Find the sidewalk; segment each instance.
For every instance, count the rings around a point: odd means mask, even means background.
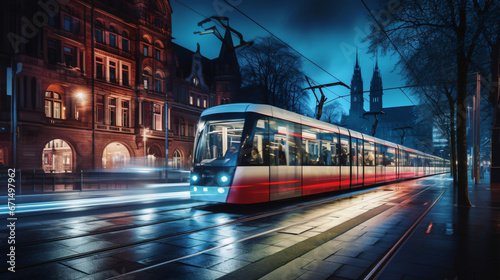
[[[377,279],[500,279],[500,189],[490,190],[489,175],[476,186],[473,181],[469,181],[469,195],[473,207],[468,208],[456,207],[456,191],[451,186],[435,205],[400,249],[379,276]]]

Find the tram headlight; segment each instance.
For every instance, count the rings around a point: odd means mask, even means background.
[[[191,181],[194,183],[198,182],[199,178],[200,177],[196,174],[192,174],[191,177]]]
[[[217,175],[217,184],[220,186],[228,186],[230,182],[230,177],[227,173],[223,172],[222,172]]]
[[[193,191],[196,192],[198,191],[198,188],[197,187],[193,187]]]
[[[218,193],[223,194],[225,192],[224,188],[221,187],[217,189]]]

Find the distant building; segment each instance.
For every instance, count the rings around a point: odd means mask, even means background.
[[[172,42],[171,6],[168,0],[93,0],[47,1],[34,2],[27,0],[6,0],[1,13],[1,37],[9,39],[0,41],[0,126],[7,129],[0,133],[0,164],[12,165],[10,125],[11,97],[6,95],[6,69],[13,61],[22,63],[22,70],[15,78],[18,111],[17,168],[25,170],[39,169],[48,172],[70,172],[95,168],[118,168],[133,164],[164,167],[166,156],[172,168],[189,168],[196,126],[199,116],[205,108],[231,102],[232,94],[239,89],[241,78],[230,35],[227,34],[218,58],[211,60],[202,56],[199,47],[194,53]],[[165,140],[168,132],[168,155],[165,154]]]
[[[417,106],[383,107],[383,86],[381,73],[377,61],[374,68],[370,84],[369,99],[369,108],[371,113],[382,112],[386,113],[377,115],[378,121],[375,136],[388,141],[400,144],[403,130],[397,128],[411,127],[404,131],[405,135],[403,145],[432,153],[434,149],[432,124],[421,120]],[[353,129],[369,135],[372,135],[372,127],[375,121],[374,116],[370,115],[363,115],[367,112],[362,108],[365,100],[363,93],[363,82],[358,55],[356,52],[356,59],[353,76],[351,82],[351,104],[349,114],[342,117],[341,124]]]

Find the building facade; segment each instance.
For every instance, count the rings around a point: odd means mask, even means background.
[[[202,111],[206,108],[231,101],[231,94],[241,86],[236,79],[227,89],[225,79],[219,79],[214,70],[221,57],[212,60],[202,57],[200,50],[191,52],[173,43],[171,18],[172,10],[167,0],[85,0],[38,1],[38,5],[28,0],[9,0],[2,13],[2,37],[8,39],[1,42],[0,55],[0,125],[4,129],[0,136],[0,163],[13,166],[12,141],[9,137],[10,125],[11,98],[6,91],[6,68],[21,62],[22,70],[15,78],[18,123],[17,130],[17,168],[28,170],[43,170],[47,172],[70,172],[100,168],[111,169],[134,165],[165,167],[167,160],[172,168],[189,168],[196,123]],[[239,77],[239,68],[236,62],[232,69],[238,70],[233,76]],[[222,94],[218,90],[219,86],[228,90]],[[167,146],[165,141],[168,135],[168,154],[166,159]]]

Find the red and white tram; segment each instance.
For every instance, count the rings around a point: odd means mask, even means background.
[[[354,131],[320,121],[268,105],[238,103],[213,107],[204,111],[197,126],[192,165],[190,193],[192,199],[242,204],[264,202],[364,186],[449,172],[449,161]]]

